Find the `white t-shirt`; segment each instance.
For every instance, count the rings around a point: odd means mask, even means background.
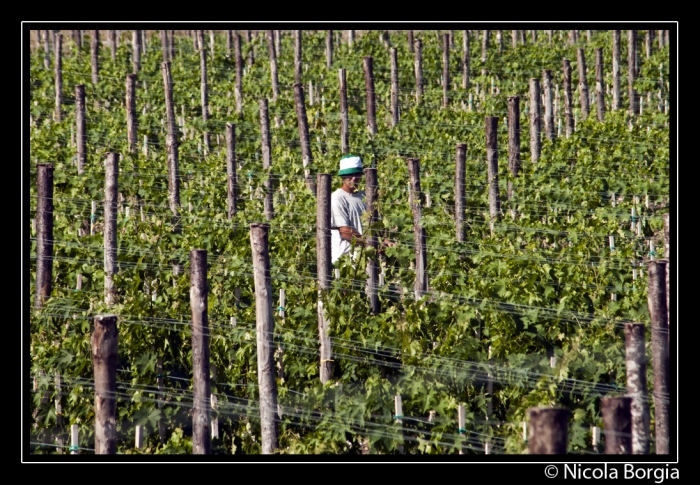
[[[361,218],[366,209],[365,198],[365,191],[361,190],[351,194],[340,188],[331,194],[331,227],[335,228],[343,226],[347,226],[355,230],[361,234],[363,233]],[[338,229],[331,229],[331,251],[332,263],[336,262],[340,256],[350,251],[351,246],[351,242],[340,238],[340,233]]]

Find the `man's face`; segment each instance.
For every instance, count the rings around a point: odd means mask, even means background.
[[[344,177],[344,182],[348,188],[349,188],[353,191],[355,191],[358,187],[362,180],[363,175],[364,174],[360,173],[355,175]]]

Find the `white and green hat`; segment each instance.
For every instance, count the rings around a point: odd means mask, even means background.
[[[362,160],[360,156],[352,154],[349,154],[344,156],[340,159],[338,176],[345,176],[349,175],[362,174],[363,170]]]

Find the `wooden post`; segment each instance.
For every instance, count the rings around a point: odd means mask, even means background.
[[[61,105],[63,101],[62,94],[63,85],[62,74],[62,34],[58,33],[56,36],[55,51],[55,61],[54,65],[55,69],[55,110],[54,117],[55,121],[61,121],[62,117]]]
[[[79,424],[71,424],[71,439],[70,454],[73,455],[79,454]]]
[[[268,249],[268,224],[252,223],[250,227],[250,237],[254,270],[255,299],[256,315],[256,327],[258,384],[260,400],[260,414],[262,441],[262,454],[272,454],[278,447],[277,400],[277,391],[276,387],[273,342],[274,326],[272,304],[272,293],[270,279],[270,263]]]
[[[108,41],[110,48],[112,61],[116,61],[116,47],[117,49],[116,40],[116,31],[114,30],[108,30]]]
[[[466,174],[466,144],[459,142],[456,146],[456,158],[455,181],[455,214],[456,240],[463,243],[465,239],[465,232],[464,225],[466,202],[465,186]]]
[[[399,123],[399,83],[398,72],[397,49],[393,47],[390,48],[391,70],[391,104],[392,126],[393,128]]]
[[[141,37],[140,30],[134,30],[132,33],[132,68],[134,73],[138,73],[141,68],[141,43],[140,39]]]
[[[368,236],[369,246],[376,250],[378,247],[378,242],[373,225],[378,219],[377,203],[378,197],[378,192],[377,168],[365,168],[366,209],[369,214],[369,220],[370,230]],[[367,294],[371,313],[376,314],[380,313],[380,304],[378,296],[378,258],[376,252],[373,256],[368,258],[367,265],[368,280],[367,281]],[[396,48],[392,47],[391,49],[395,54]]]
[[[200,61],[201,83],[201,101],[202,119],[204,123],[203,141],[207,154],[209,153],[211,148],[210,143],[210,135],[207,127],[209,118],[208,100],[207,71],[207,49],[203,47],[200,51]]]
[[[234,31],[232,30],[226,30],[226,56],[229,60],[230,59],[232,48],[233,50],[233,39]]]
[[[605,107],[604,88],[603,90],[604,82],[603,51],[603,48],[596,48],[596,85],[597,107],[597,115],[600,122],[604,122],[605,112]]]
[[[51,297],[53,277],[52,273],[53,253],[53,164],[42,164],[37,164],[37,212],[36,216],[37,224],[36,238],[37,242],[36,294],[35,303],[35,308],[41,308],[46,300]]]
[[[136,425],[135,430],[135,448],[140,450],[143,446],[143,426],[139,425]]]
[[[179,187],[178,144],[175,123],[172,87],[172,80],[169,62],[162,62],[162,73],[164,81],[167,119],[167,126],[166,145],[168,164],[168,176],[169,206],[174,218],[179,218],[179,208],[180,204]]]
[[[330,287],[331,277],[331,231],[330,227],[331,211],[331,174],[317,174],[318,194],[317,200],[316,223],[317,278],[318,282],[318,321],[320,348],[320,380],[324,385],[330,380],[333,370],[332,349],[328,331],[330,324],[326,311],[323,306],[323,298]]]
[[[365,56],[363,59],[363,65],[365,80],[366,101],[367,113],[367,126],[371,135],[375,135],[377,133],[376,110],[376,104],[374,80],[373,67],[373,60],[372,56]]]
[[[488,183],[489,189],[489,201],[490,223],[491,232],[493,236],[495,223],[501,210],[498,181],[498,156],[497,129],[498,117],[487,116],[485,119],[485,128],[487,155]]]
[[[236,213],[237,187],[236,158],[235,145],[236,147],[235,124],[227,123],[226,126],[226,159],[227,181],[227,212],[229,220],[233,219]]]
[[[294,63],[295,83],[302,83],[302,30],[294,30]]]
[[[590,101],[587,81],[586,76],[586,72],[585,53],[583,48],[579,48],[577,51],[577,58],[579,82],[579,89],[581,109],[582,114],[581,119],[584,120],[588,117],[590,110],[589,100]]]
[[[462,435],[466,435],[466,413],[464,404],[458,404],[458,434]],[[465,454],[464,450],[460,448],[459,453],[461,455]]]
[[[538,78],[530,78],[530,107],[529,111],[530,119],[530,142],[531,160],[534,164],[538,161],[541,153],[541,141],[540,130],[541,122],[540,118],[541,108],[540,104],[541,100],[540,87]]]
[[[469,38],[469,31],[464,29],[463,34],[463,49],[462,80],[462,88],[466,90],[469,88],[469,77],[470,61]]]
[[[347,97],[346,74],[345,68],[340,68],[339,73],[340,108],[341,134],[341,150],[342,154],[349,154],[349,127],[348,110]]]
[[[605,433],[605,454],[632,454],[632,421],[631,412],[632,398],[627,396],[615,397],[606,396],[601,398],[601,411],[603,418]]]
[[[137,74],[127,74],[126,79],[126,99],[127,121],[127,132],[129,151],[131,153],[137,153],[137,117],[136,104],[135,85],[136,87]]]
[[[670,229],[669,214],[667,213],[663,215],[664,223],[664,257],[667,262],[666,267],[666,292],[667,314],[667,320],[670,327],[670,292],[669,288],[670,272],[670,252],[669,237]]]
[[[449,96],[448,95],[450,83],[449,60],[449,51],[450,45],[449,38],[449,34],[443,34],[443,78],[442,82],[443,88],[443,106],[445,107],[450,104]]]
[[[119,154],[112,152],[108,153],[105,161],[104,218],[104,297],[106,306],[111,306],[115,303],[116,297],[116,291],[113,281],[113,276],[117,271],[117,215],[118,193],[118,168]]]
[[[416,83],[416,103],[420,105],[423,95],[423,86],[422,63],[422,40],[418,38],[415,42],[415,54],[414,67]]]
[[[408,50],[410,53],[414,53],[414,37],[413,30],[407,30],[407,46]]]
[[[210,46],[209,50],[211,53],[212,60],[214,59],[215,45],[215,39],[214,30],[209,30]]]
[[[420,161],[416,157],[407,159],[410,182],[410,193],[412,197],[411,210],[412,208],[414,227],[414,241],[416,262],[415,267],[416,277],[415,275],[414,291],[415,299],[418,300],[428,291],[428,279],[426,270],[427,264],[426,236],[425,231],[422,225],[422,194],[420,184]]]
[[[553,141],[555,137],[554,122],[553,104],[552,81],[552,70],[543,70],[544,109],[544,124],[545,138],[550,141]],[[509,120],[511,119],[509,114]]]
[[[520,158],[520,119],[519,96],[508,96],[508,154],[509,156],[508,163],[513,179],[516,178],[519,172],[521,163]],[[509,201],[514,195],[513,180],[509,180],[507,190]],[[550,101],[551,99],[551,88],[550,90]],[[550,106],[550,114],[551,112],[551,104]]]
[[[612,30],[612,60],[613,94],[612,110],[618,110],[621,106],[620,83],[620,30]]]
[[[513,49],[517,48],[518,41],[519,37],[519,31],[517,30],[512,30],[512,45]]]
[[[634,86],[634,82],[637,76],[636,60],[637,56],[637,30],[628,30],[628,82],[629,104],[629,111],[630,115],[635,115],[639,113],[638,106],[637,94]]]
[[[656,449],[656,454],[669,454],[670,422],[669,412],[670,408],[670,386],[669,337],[669,327],[666,291],[666,270],[667,262],[662,260],[648,262],[648,307],[651,318],[652,340],[652,349],[654,372],[654,394]]]
[[[243,66],[243,61],[241,47],[241,36],[237,32],[234,37],[234,50],[236,70],[236,78],[234,96],[235,94],[236,112],[238,115],[242,114],[242,88]]]
[[[348,45],[351,49],[355,38],[355,30],[348,30]]]
[[[310,144],[310,140],[308,128],[308,122],[306,113],[303,86],[300,82],[293,85],[294,91],[294,98],[298,124],[302,156],[306,185],[307,188],[315,197],[316,193],[316,185],[311,176],[309,167],[313,160]]]
[[[400,395],[395,395],[395,414],[394,419],[400,430],[402,426],[403,419],[402,402]],[[400,454],[404,454],[403,437],[400,442],[396,446],[397,452]],[[399,430],[399,434],[402,435],[402,431]]]
[[[277,66],[277,59],[274,42],[274,35],[273,30],[267,30],[268,53],[270,61],[271,76],[272,92],[273,93],[272,100],[273,103],[276,102],[279,95],[279,88]]]
[[[168,42],[169,50],[169,61],[173,62],[172,61],[175,56],[175,47],[174,42],[175,44],[174,30],[170,30],[169,33],[169,44]]]
[[[570,138],[574,131],[574,125],[572,101],[571,76],[572,68],[568,59],[562,59],[563,66],[564,102],[566,126],[566,137]]]
[[[328,30],[326,34],[326,67],[330,70],[332,62],[333,54],[333,30]]]
[[[54,380],[55,378],[55,396],[54,401],[55,407],[56,425],[55,434],[58,447],[56,449],[57,453],[62,454],[63,452],[64,439],[63,430],[63,420],[61,400],[61,377],[59,371],[55,371]]]
[[[49,38],[49,30],[43,30],[44,34],[43,36],[44,40],[44,68],[48,70],[50,67],[50,56],[51,44]]]
[[[211,440],[209,423],[210,419],[210,360],[209,337],[208,308],[207,250],[193,249],[190,253],[190,302],[192,321],[192,348],[193,388],[194,400],[193,405],[192,454],[211,454]]]
[[[99,30],[91,30],[91,59],[92,81],[92,85],[98,85],[98,77],[99,67],[98,63],[99,53],[99,46],[100,42],[99,37]]]
[[[95,420],[95,454],[116,454],[117,450],[116,431],[116,380],[118,345],[117,315],[106,314],[94,316],[94,330],[91,337],[91,344],[94,370]]]
[[[273,202],[272,198],[273,194],[272,189],[272,178],[269,172],[271,161],[271,147],[268,104],[268,99],[260,99],[259,102],[261,129],[261,145],[263,170],[269,173],[264,183],[265,190],[264,203],[264,211],[266,219],[269,221],[274,217]]]
[[[631,411],[632,421],[632,454],[649,454],[649,436],[650,416],[647,398],[645,343],[645,335],[644,324],[628,322],[624,324],[626,358],[627,388],[628,394],[632,399]]]
[[[157,383],[158,392],[157,407],[159,410],[163,408],[165,402],[163,398],[164,396],[164,386],[163,371],[162,358],[158,357],[156,361]],[[159,439],[162,446],[166,441],[166,425],[162,417],[158,422]],[[155,290],[154,289],[152,297],[154,301],[156,297]]]
[[[570,416],[570,410],[561,408],[552,408],[536,407],[527,409],[529,420],[529,430],[528,449],[530,454],[566,454],[568,441],[568,420]]]

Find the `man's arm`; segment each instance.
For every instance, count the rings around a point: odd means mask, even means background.
[[[365,245],[365,242],[360,233],[356,230],[348,226],[340,226],[338,228],[340,235],[341,239],[346,240],[352,243],[353,242],[360,245]]]

